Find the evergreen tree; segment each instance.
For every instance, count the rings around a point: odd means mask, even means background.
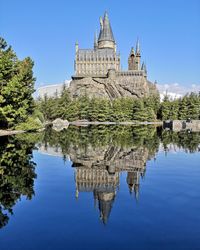
[[[167,95],[164,97],[164,99],[162,103],[161,104],[160,109],[159,113],[160,111],[160,116],[161,120],[165,120],[170,119],[170,115],[171,105],[170,101]]]
[[[146,121],[148,120],[148,116],[147,111],[144,107],[144,104],[142,100],[137,100],[134,102],[133,111],[133,120],[138,121]]]
[[[57,118],[58,117],[59,117],[63,119],[67,119],[68,117],[69,107],[71,100],[70,96],[65,84],[63,84],[63,87],[60,98],[57,99],[57,109],[55,113]]]
[[[184,96],[183,98],[179,100],[179,105],[178,118],[181,120],[187,119],[188,117],[188,103],[187,96]]]
[[[200,107],[200,103],[199,96],[197,94],[193,93],[191,93],[188,97],[188,118],[193,119],[199,119]]]
[[[34,103],[32,95],[34,92],[34,84],[35,80],[32,69],[33,67],[33,61],[28,57],[21,61],[17,58],[14,52],[11,47],[7,47],[6,43],[4,39],[0,39],[0,126],[5,127],[13,127],[18,123],[23,122],[33,113],[34,109]]]
[[[169,107],[169,115],[168,119],[173,120],[177,120],[178,118],[179,105],[179,101],[177,100],[173,100],[175,101],[171,101]]]

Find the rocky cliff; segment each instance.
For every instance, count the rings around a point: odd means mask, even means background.
[[[111,78],[91,78],[91,77],[80,79],[74,79],[71,83],[69,89],[70,95],[74,98],[78,97],[82,95],[86,95],[90,98],[95,97],[100,98],[104,98],[112,100],[113,99],[123,97],[131,97],[140,98],[155,95],[155,96],[159,95],[156,85],[148,81],[145,77],[141,76],[119,76],[113,79]]]

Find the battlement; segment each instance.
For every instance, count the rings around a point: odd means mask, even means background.
[[[73,80],[87,78],[87,77],[96,78],[109,78],[113,79],[117,77],[145,77],[146,79],[147,75],[146,72],[143,70],[133,70],[121,71],[117,71],[114,69],[109,69],[107,73],[107,74],[102,75],[100,74],[80,74],[72,76],[72,78]]]
[[[142,76],[146,77],[145,71],[141,70],[129,70],[125,71],[122,71],[116,72],[116,76]]]

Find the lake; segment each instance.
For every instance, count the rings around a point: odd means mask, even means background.
[[[200,134],[187,131],[174,132],[157,127],[145,126],[100,126],[72,127],[60,132],[48,130],[42,133],[34,133],[5,137],[0,137],[0,250],[65,249],[186,249],[200,249]]]

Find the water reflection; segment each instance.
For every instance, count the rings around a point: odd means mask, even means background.
[[[175,151],[182,150],[191,153],[196,151],[200,151],[200,133],[195,133],[166,131],[161,128],[142,126],[144,127],[120,126],[95,126],[93,127],[71,127],[64,131],[58,132],[47,130],[43,133],[37,134],[33,134],[19,135],[11,137],[1,137],[0,150],[0,227],[4,226],[8,223],[9,217],[13,212],[14,205],[24,196],[28,199],[32,198],[34,194],[35,164],[32,159],[32,151],[36,146],[40,152],[63,157],[64,162],[70,158],[74,171],[75,185],[74,196],[78,199],[82,192],[91,192],[94,198],[94,202],[99,210],[100,217],[103,223],[107,223],[119,189],[120,183],[120,173],[125,172],[127,173],[126,181],[127,185],[127,191],[134,196],[137,201],[139,198],[141,178],[145,176],[147,161],[153,158],[156,159],[156,155],[159,150],[163,150],[167,153],[171,150]]]
[[[20,199],[22,195],[30,200],[34,194],[34,179],[36,178],[35,169],[35,164],[32,160],[32,150],[36,141],[35,139],[31,138],[31,135],[19,135],[14,137],[1,137],[0,150],[0,228],[4,227],[9,221],[9,216],[13,214],[13,207]]]
[[[72,165],[75,169],[76,195],[76,198],[78,198],[80,192],[93,192],[95,203],[99,202],[98,205],[100,212],[100,217],[104,223],[106,223],[110,214],[119,185],[120,177],[120,172],[125,171],[127,172],[127,184],[131,193],[134,192],[136,200],[137,198],[138,200],[140,180],[140,177],[145,175],[146,166],[146,162],[148,158],[149,154],[148,149],[144,147],[140,147],[136,148],[133,147],[123,148],[119,146],[108,146],[107,147],[94,149],[90,147],[86,149],[76,151],[71,154],[71,160],[73,161],[73,165]]]
[[[105,127],[100,126],[96,127],[73,127],[65,131],[59,133],[52,131],[46,131],[44,138],[44,143],[40,145],[40,149],[49,153],[56,155],[63,155],[64,159],[70,158],[73,164],[72,165],[75,171],[76,195],[77,200],[81,192],[89,192],[93,193],[94,200],[99,209],[100,217],[105,224],[111,212],[120,183],[120,172],[127,172],[127,176],[126,180],[129,192],[134,194],[136,200],[139,200],[140,179],[145,176],[146,168],[146,162],[151,159],[156,157],[157,151],[162,149],[167,153],[173,146],[173,150],[185,150],[191,152],[199,150],[200,136],[198,133],[192,134],[185,132],[175,133],[171,131],[164,131],[160,128],[152,127],[129,127],[117,126]]]

